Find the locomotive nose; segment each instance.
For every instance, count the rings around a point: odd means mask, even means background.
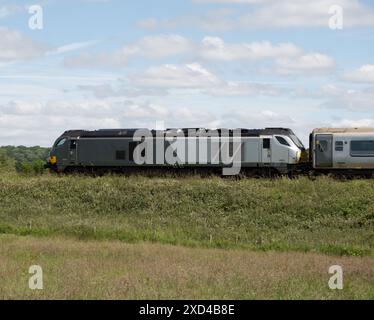
[[[51,169],[56,166],[57,162],[57,157],[55,156],[49,156],[47,160],[47,162],[44,167],[47,169]]]

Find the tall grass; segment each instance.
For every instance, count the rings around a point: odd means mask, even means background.
[[[217,178],[201,179],[196,177],[184,178],[158,178],[111,176],[96,178],[80,176],[45,176],[29,177],[13,174],[0,175],[0,233],[9,234],[43,236],[66,236],[86,240],[119,240],[127,242],[156,242],[188,246],[232,248],[247,248],[256,250],[299,251],[314,251],[331,254],[353,256],[374,255],[374,181],[368,180],[338,181],[323,177],[313,181],[303,178],[297,179],[259,180],[251,179],[239,181]]]

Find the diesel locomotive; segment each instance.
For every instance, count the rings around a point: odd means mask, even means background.
[[[299,173],[315,174],[324,173],[374,174],[374,128],[315,129],[310,135],[309,158],[307,149],[290,128],[242,129],[231,130],[227,129],[210,130],[200,129],[169,129],[160,131],[141,129],[115,129],[91,131],[81,130],[66,131],[57,139],[52,148],[46,166],[55,172],[131,172],[145,170],[163,172],[170,170],[199,172],[204,171],[220,172],[235,165],[240,170],[232,171],[232,175],[293,175]]]

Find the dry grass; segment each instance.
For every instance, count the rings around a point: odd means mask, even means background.
[[[4,235],[0,237],[0,298],[7,299],[167,299],[374,299],[374,257],[337,257],[311,253],[295,253],[257,252],[242,250],[201,249],[180,247],[157,244],[126,244],[116,241],[110,242],[82,241],[60,238],[38,238]],[[345,273],[345,289],[339,292],[330,290],[327,285],[329,277],[328,268],[335,264],[343,266]],[[28,267],[35,264],[42,265],[44,272],[44,291],[35,292],[28,289]]]

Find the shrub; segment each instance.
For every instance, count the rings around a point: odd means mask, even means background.
[[[7,156],[6,152],[4,150],[0,150],[0,171],[14,171],[14,160]]]
[[[25,161],[22,162],[18,164],[17,165],[17,171],[23,174],[30,175],[32,172],[32,166],[29,162]]]
[[[44,163],[45,165],[44,161],[40,160],[36,160],[34,161],[33,161],[32,165],[33,173],[39,175],[43,174],[44,173],[45,173]]]
[[[31,162],[24,161],[20,163],[16,164],[17,170],[20,173],[27,175],[41,175],[45,173],[46,171],[44,167],[44,162],[41,160],[33,160],[35,161]]]

